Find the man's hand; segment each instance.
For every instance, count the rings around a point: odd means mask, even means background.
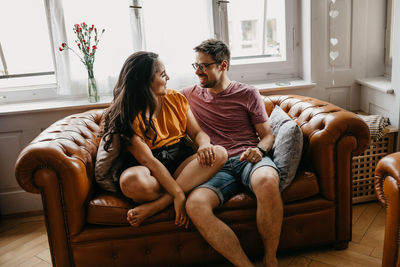
[[[255,163],[259,162],[262,158],[263,156],[260,150],[256,147],[249,147],[247,150],[242,153],[240,157],[240,161],[246,160],[248,162]]]
[[[210,144],[206,144],[208,145],[203,145],[198,148],[197,153],[197,158],[199,162],[203,167],[212,166],[215,164],[216,155],[215,152],[215,147],[212,145]]]

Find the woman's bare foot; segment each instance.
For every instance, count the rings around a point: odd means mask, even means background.
[[[151,202],[147,202],[149,203],[142,204],[134,208],[129,210],[127,213],[127,219],[131,226],[137,227],[146,219],[158,212],[159,210],[156,205],[153,205],[156,203]]]

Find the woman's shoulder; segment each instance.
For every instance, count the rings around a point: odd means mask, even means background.
[[[178,91],[173,89],[167,89],[167,93],[166,93],[165,97],[171,101],[177,102],[176,101],[180,102],[185,101],[183,102],[187,102],[187,101],[184,95]]]

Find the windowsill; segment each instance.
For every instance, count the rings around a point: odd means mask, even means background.
[[[312,82],[299,79],[295,79],[297,80],[286,80],[278,82],[268,83],[251,83],[251,86],[252,85],[258,89],[261,94],[263,93],[280,92],[288,90],[313,88],[316,84]]]
[[[87,97],[74,97],[76,98],[68,97],[60,97],[55,99],[51,99],[32,101],[27,101],[14,103],[0,104],[0,116],[21,114],[28,113],[48,111],[67,110],[77,108],[84,108],[91,109],[108,107],[114,97],[111,95],[100,95],[100,101],[96,103],[89,103]]]
[[[387,77],[383,76],[376,76],[378,77],[373,77],[357,79],[356,82],[366,87],[382,92],[388,94],[394,94],[394,90],[392,88],[391,83],[391,79]]]
[[[114,97],[111,95],[102,95],[99,102],[93,103],[88,102],[87,97],[59,97],[54,99],[50,99],[10,103],[0,104],[0,116],[22,114],[27,113],[48,111],[65,110],[80,108],[84,108],[91,109],[108,107]],[[288,90],[297,89],[311,88],[315,86],[315,83],[310,82],[298,79],[299,80],[289,80],[272,83],[250,83],[262,93],[280,91],[280,92]]]

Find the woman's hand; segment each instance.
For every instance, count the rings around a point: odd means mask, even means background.
[[[178,226],[183,226],[186,228],[188,227],[189,219],[187,215],[185,210],[185,206],[186,198],[184,193],[182,192],[177,194],[174,197],[174,207],[176,215],[175,224]]]
[[[197,151],[197,158],[200,164],[201,165],[205,167],[209,166],[213,166],[215,162],[216,157],[215,152],[215,148],[214,146],[210,144],[206,144],[206,145],[200,145]]]

